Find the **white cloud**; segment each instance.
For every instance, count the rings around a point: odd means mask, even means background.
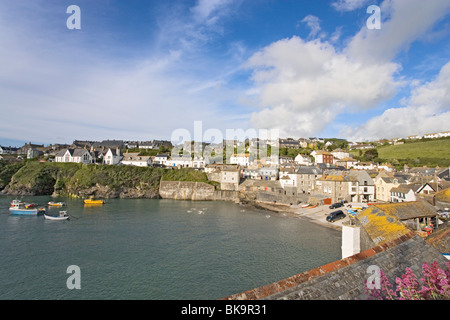
[[[253,72],[252,79],[259,94],[257,100],[260,109],[252,114],[251,121],[256,127],[269,128],[278,128],[283,135],[294,136],[307,136],[319,134],[325,128],[340,114],[371,110],[390,100],[397,94],[397,90],[407,84],[405,80],[399,76],[402,66],[394,60],[401,50],[405,50],[415,41],[421,37],[448,13],[450,6],[448,0],[423,1],[419,0],[404,1],[398,0],[385,0],[381,5],[383,21],[381,30],[368,30],[364,25],[358,33],[347,41],[345,47],[339,51],[332,45],[340,33],[331,36],[330,41],[318,40],[306,41],[297,37],[277,41],[259,51],[250,58],[247,65]],[[399,120],[396,112],[388,111],[382,117],[386,123],[404,122],[417,123],[411,114]],[[428,116],[426,107],[422,107],[420,114],[427,119],[436,114],[435,121],[443,121],[448,115],[438,108]],[[362,6],[367,1],[340,1],[334,6],[348,10]],[[313,30],[317,31],[320,26],[312,24]],[[317,19],[306,19],[312,23],[318,23]],[[353,129],[341,132],[351,134]],[[358,133],[363,133],[365,128],[361,127]],[[375,128],[367,131],[375,133]],[[392,117],[390,122],[385,117]],[[373,124],[368,122],[369,127]]]
[[[319,18],[313,15],[308,15],[301,21],[304,23],[311,29],[309,36],[309,37],[313,38],[317,36],[321,30]]]
[[[361,140],[373,138],[386,138],[405,137],[410,135],[431,133],[450,130],[450,61],[441,70],[436,79],[414,88],[409,99],[406,100],[403,107],[387,109],[382,115],[373,118],[361,126],[355,129],[347,128],[344,132],[355,140]]]
[[[36,12],[18,11],[18,15],[13,15],[6,5],[0,12],[0,37],[2,41],[0,48],[0,59],[2,66],[0,70],[0,112],[3,121],[0,131],[0,138],[30,140],[49,143],[58,142],[67,143],[75,139],[137,139],[170,138],[172,131],[178,128],[191,129],[195,120],[202,120],[205,128],[225,128],[245,123],[242,119],[238,123],[232,122],[235,113],[229,111],[226,117],[221,117],[224,105],[233,99],[233,93],[223,85],[224,74],[236,66],[231,62],[218,62],[205,56],[201,51],[189,50],[167,43],[168,50],[156,50],[146,57],[132,58],[116,57],[109,51],[96,51],[82,41],[87,37],[83,28],[78,34],[63,28],[56,32],[49,31],[44,24],[37,23],[35,17],[43,16],[38,7]],[[30,28],[30,23],[36,23],[36,28]],[[112,43],[108,49],[115,49]]]
[[[208,25],[214,24],[220,16],[224,15],[228,11],[229,7],[235,0],[198,0],[198,3],[193,7],[191,9],[192,12],[196,21],[200,23],[204,23]]]
[[[317,40],[307,42],[298,37],[277,41],[260,51],[248,60],[248,67],[254,69],[253,80],[260,91],[259,104],[264,110],[253,113],[251,120],[256,127],[267,128],[277,127],[284,135],[301,136],[318,133],[338,115],[344,110],[364,108],[369,110],[381,102],[392,97],[398,84],[392,77],[399,67],[395,63],[376,64],[366,64],[351,61],[345,54],[337,52],[330,43]]]
[[[370,0],[339,0],[331,4],[338,11],[351,11],[362,8],[364,6],[368,4]]]
[[[447,0],[410,0],[406,1],[398,0],[385,0],[381,5],[381,13],[382,21],[380,30],[370,30],[364,26],[351,40],[347,49],[347,54],[354,59],[369,61],[390,61],[396,57],[402,50],[407,50],[412,43],[431,30],[435,24],[446,16],[450,11],[450,2]]]

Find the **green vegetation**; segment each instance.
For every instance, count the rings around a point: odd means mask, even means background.
[[[51,194],[55,187],[62,190],[67,181],[72,177],[75,172],[81,168],[81,165],[72,163],[68,164],[31,161],[29,160],[23,162],[19,170],[11,176],[9,186],[12,191],[17,191],[23,189],[27,189],[29,193],[38,194]]]
[[[44,195],[56,194],[63,196],[76,195],[96,187],[106,188],[113,192],[119,192],[128,189],[144,192],[149,191],[154,194],[158,193],[160,181],[183,181],[204,182],[219,187],[219,183],[208,181],[206,173],[189,168],[171,169],[148,167],[95,165],[95,164],[86,165],[71,163],[61,163],[30,161],[25,161],[20,164],[11,165],[0,163],[0,178],[4,186],[8,185],[9,193],[22,192],[27,194]]]
[[[24,164],[24,162],[16,162],[11,164],[6,161],[0,160],[0,190],[4,189],[4,187],[10,183],[12,177]]]
[[[162,176],[162,181],[181,181],[202,182],[207,183],[219,188],[220,184],[216,182],[208,180],[206,173],[189,168],[183,168],[179,169],[165,169],[165,170]]]
[[[450,166],[450,138],[441,138],[439,139],[426,139],[409,141],[409,140],[404,141],[404,144],[392,145],[388,144],[384,144],[372,149],[364,150],[354,150],[350,151],[355,157],[357,159],[361,161],[371,161],[381,163],[389,163],[401,170],[405,164],[411,167],[421,167],[423,166],[434,167],[438,166],[443,167]]]
[[[67,182],[66,189],[71,193],[75,193],[76,190],[83,190],[97,185],[108,187],[112,190],[116,191],[122,188],[138,188],[146,190],[152,189],[153,191],[157,191],[159,187],[159,182],[161,178],[163,169],[148,167],[122,166],[94,165],[83,165],[80,169],[75,172],[72,178]]]
[[[423,141],[412,142],[399,145],[391,145],[378,147],[378,157],[387,162],[391,162],[393,165],[402,166],[406,164],[411,167],[424,166],[434,167],[438,165],[441,167],[450,166],[450,138],[445,138],[443,139],[430,139]]]

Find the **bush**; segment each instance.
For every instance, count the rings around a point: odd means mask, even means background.
[[[381,270],[380,289],[369,289],[367,282],[365,283],[366,293],[370,299],[385,300],[383,299],[394,300],[446,300],[450,299],[450,260],[446,264],[448,271],[442,270],[436,261],[430,264],[424,263],[422,267],[422,273],[424,277],[418,280],[410,268],[406,268],[405,273],[401,278],[396,278],[397,287],[394,291],[392,285],[388,280],[385,274]]]

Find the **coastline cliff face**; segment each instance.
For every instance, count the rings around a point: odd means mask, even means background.
[[[159,182],[163,173],[161,169],[120,166],[85,165],[70,163],[42,163],[30,161],[26,163],[16,172],[12,176],[9,182],[2,191],[3,194],[12,195],[46,195],[76,197],[82,198],[91,196],[105,198],[158,198]]]
[[[205,173],[186,168],[180,169],[167,169],[147,167],[96,165],[86,165],[71,163],[55,163],[31,161],[27,161],[19,168],[8,176],[10,181],[4,181],[5,186],[0,193],[10,195],[45,195],[86,198],[92,196],[99,198],[159,198],[163,197],[173,199],[212,200],[218,197],[214,195],[215,186],[208,181]],[[164,187],[160,187],[161,183]]]

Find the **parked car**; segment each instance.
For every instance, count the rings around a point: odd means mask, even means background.
[[[335,203],[329,206],[330,209],[333,209],[338,208],[344,206],[344,203],[340,202],[336,202],[338,203]]]
[[[326,221],[330,222],[332,223],[341,219],[343,219],[347,216],[346,215],[342,210],[338,210],[331,213],[326,217]]]

